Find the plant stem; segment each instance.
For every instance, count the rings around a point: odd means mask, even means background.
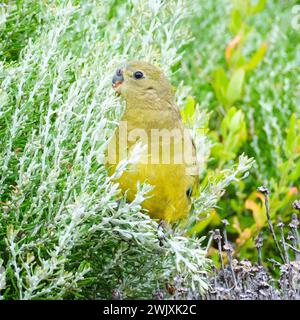
[[[282,260],[284,263],[286,262],[281,250],[275,234],[271,219],[270,214],[269,196],[269,192],[267,188],[263,187],[261,187],[257,189],[264,195],[266,212],[269,228],[271,232],[274,242]]]

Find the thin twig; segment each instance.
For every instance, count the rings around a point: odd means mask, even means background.
[[[232,262],[233,260],[232,255],[233,249],[231,245],[228,241],[227,237],[227,233],[226,229],[227,225],[229,225],[228,221],[225,219],[221,222],[223,222],[224,226],[223,232],[225,245],[223,246],[225,251],[226,251],[229,261],[230,268],[234,284],[235,288],[237,287],[237,283],[235,275],[233,268],[233,264]]]
[[[276,237],[272,223],[270,215],[269,196],[269,192],[267,188],[265,187],[259,187],[258,190],[259,191],[264,195],[266,212],[269,228],[271,232],[274,242],[282,260],[285,264],[285,259],[283,255]]]
[[[219,258],[223,274],[225,283],[227,288],[229,287],[228,284],[226,277],[226,275],[224,265],[222,254],[222,248],[221,241],[222,237],[219,229],[217,229],[215,230],[214,239],[217,240],[218,250],[219,254]]]
[[[286,247],[286,245],[284,233],[284,225],[281,218],[279,218],[278,221],[277,227],[281,228],[280,229],[281,235],[281,241],[285,257],[285,262],[288,263],[289,263],[289,258],[288,251]]]
[[[211,246],[211,244],[214,237],[214,231],[209,231],[210,236],[209,238],[205,252],[206,252],[206,257],[208,254],[209,249]]]
[[[286,243],[286,247],[287,246],[290,248],[295,252],[299,254],[300,254],[300,250],[299,250],[293,246],[288,243]]]
[[[300,240],[298,232],[299,223],[298,218],[296,214],[293,214],[292,217],[292,219],[289,225],[289,226],[291,229],[294,239],[295,243],[293,243],[294,247],[296,248],[296,247],[300,249]],[[298,201],[298,202],[295,201],[293,205],[295,209],[297,208],[299,200]],[[296,256],[296,260],[299,260],[299,256],[297,254]],[[297,203],[297,207],[296,205]]]
[[[255,245],[257,249],[258,253],[258,263],[261,267],[262,265],[262,252],[263,240],[263,236],[262,232],[260,232],[255,240]]]

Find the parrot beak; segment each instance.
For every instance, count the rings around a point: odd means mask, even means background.
[[[115,74],[112,79],[112,85],[113,89],[117,91],[118,88],[120,87],[124,80],[123,74],[123,70],[121,69],[117,69]]]

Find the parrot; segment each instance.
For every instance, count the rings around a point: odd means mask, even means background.
[[[158,66],[145,61],[130,61],[122,67],[117,69],[112,79],[112,86],[116,93],[125,100],[125,109],[119,125],[109,143],[108,147],[112,156],[108,157],[107,163],[110,176],[114,173],[118,164],[128,156],[127,151],[133,149],[138,142],[143,142],[146,146],[141,158],[119,177],[115,179],[126,198],[127,202],[132,202],[135,198],[139,185],[146,183],[152,186],[152,189],[141,204],[151,218],[172,223],[186,218],[190,212],[192,203],[191,198],[198,188],[199,183],[198,166],[195,145],[190,133],[184,125],[181,117],[179,108],[176,104],[174,90],[170,82]]]

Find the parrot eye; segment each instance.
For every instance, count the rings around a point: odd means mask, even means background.
[[[140,79],[144,77],[144,76],[143,72],[140,71],[136,71],[136,73],[135,71],[133,75],[135,79]]]
[[[192,187],[190,187],[186,190],[186,194],[188,198],[190,198],[192,194]]]

